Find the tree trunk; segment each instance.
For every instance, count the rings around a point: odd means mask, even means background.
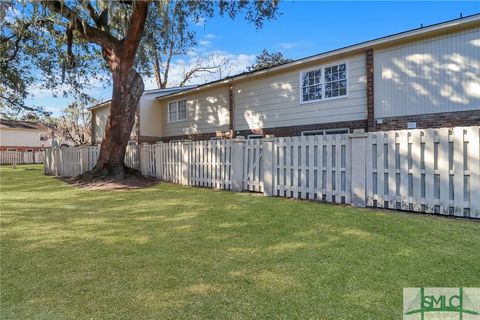
[[[100,154],[96,165],[90,174],[95,177],[111,176],[118,179],[124,178],[127,168],[124,163],[124,159],[127,146],[135,120],[136,109],[144,89],[144,84],[140,74],[133,68],[126,70],[120,67],[117,69],[112,70],[113,88],[110,113],[105,130],[105,138],[101,145]]]

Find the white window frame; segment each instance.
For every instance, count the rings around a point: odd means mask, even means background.
[[[187,103],[186,99],[180,99],[182,100],[177,100],[168,102],[167,115],[168,123],[173,123],[177,122],[186,121],[187,119]],[[181,101],[185,101],[185,118],[183,119],[179,119],[179,102],[183,102]],[[175,102],[176,110],[176,119],[174,120],[173,121],[170,117],[170,112],[172,104],[174,104]]]
[[[349,63],[348,59],[343,61],[339,61],[332,63],[318,66],[300,71],[299,74],[299,98],[300,104],[316,103],[340,99],[344,99],[349,97]],[[325,68],[337,65],[343,64],[344,62],[346,66],[345,68],[346,74],[346,94],[341,96],[325,98]],[[320,99],[305,101],[303,99],[303,89],[302,78],[303,74],[307,72],[319,70],[321,68],[321,79],[320,84],[322,88],[322,98]]]
[[[301,134],[302,136],[309,135],[321,135],[325,136],[331,134],[346,134],[350,133],[350,129],[348,128],[338,128],[334,129],[330,129],[310,130],[302,131]],[[336,131],[340,131],[342,130],[347,132],[342,132],[336,133]]]

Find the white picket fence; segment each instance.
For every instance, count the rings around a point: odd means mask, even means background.
[[[350,158],[349,137],[345,134],[338,134],[334,135],[304,136],[299,137],[274,139],[274,174],[273,179],[274,195],[306,199],[312,199],[338,203],[350,203],[350,172],[349,168]]]
[[[93,169],[97,162],[100,150],[100,146],[83,146],[79,147],[45,148],[44,174],[67,177],[71,177],[76,176],[89,170]],[[138,147],[135,145],[128,145],[125,156],[125,165],[138,169],[140,165],[138,157]]]
[[[143,175],[166,181],[188,185],[242,191],[261,192],[265,195],[298,198],[382,208],[480,218],[480,126],[448,128],[407,130],[380,132],[257,139],[241,139],[171,142],[140,146],[140,161],[136,156],[136,163]],[[45,172],[59,173],[57,167],[63,168],[60,173],[72,174],[83,170],[78,151],[67,151],[63,157],[57,156],[59,165],[50,167],[52,156],[46,152]],[[89,168],[93,167],[98,153],[98,149],[89,149]],[[61,149],[52,151],[60,154]]]
[[[367,204],[374,207],[461,216],[470,216],[475,209],[478,216],[480,193],[480,162],[479,127],[458,127],[452,129],[444,128],[436,129],[377,132],[369,134],[367,155],[368,159],[367,188]]]
[[[43,163],[43,157],[44,159],[43,151],[38,152],[10,151],[0,151],[0,165],[7,164],[28,164]]]

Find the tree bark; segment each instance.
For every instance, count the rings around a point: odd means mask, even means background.
[[[127,146],[135,120],[136,107],[144,90],[144,84],[141,76],[135,69],[131,68],[127,70],[120,69],[112,71],[113,85],[113,91],[110,112],[105,131],[105,138],[101,145],[100,154],[95,168],[92,170],[91,175],[96,176],[112,176],[119,179],[124,178],[127,168],[124,163],[124,159]]]

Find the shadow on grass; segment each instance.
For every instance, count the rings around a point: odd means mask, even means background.
[[[164,183],[145,189],[109,192],[89,191],[69,186],[40,172],[0,168],[2,192],[1,210],[2,302],[3,315],[18,318],[40,317],[77,318],[274,318],[280,317],[317,318],[379,318],[400,317],[402,288],[408,286],[478,286],[480,224],[421,216],[391,215],[376,211],[354,209],[342,206],[260,197],[250,194],[187,187]]]

